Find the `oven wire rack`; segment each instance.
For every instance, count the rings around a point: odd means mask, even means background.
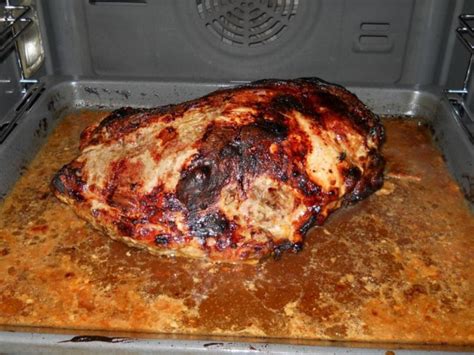
[[[474,64],[474,14],[462,14],[459,16],[460,26],[456,30],[457,36],[461,42],[469,52],[469,58],[464,77],[462,88],[458,89],[448,89],[445,92],[452,107],[456,114],[459,121],[464,128],[472,144],[474,144],[474,116],[472,111],[469,106],[469,101],[474,101],[474,88],[472,88],[474,80],[473,76]]]
[[[35,79],[27,78],[20,56],[17,42],[20,38],[33,23],[32,13],[33,11],[31,6],[23,5],[12,5],[10,0],[6,0],[4,4],[0,4],[1,15],[0,18],[0,61],[2,61],[11,50],[14,49],[16,54],[16,60],[19,70],[19,82],[22,88],[22,94],[26,94],[28,86],[39,82]],[[10,79],[0,79],[0,83],[10,83]]]

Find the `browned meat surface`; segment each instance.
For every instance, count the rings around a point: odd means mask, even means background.
[[[377,116],[371,112],[352,94],[343,88],[315,79],[298,79],[286,81],[266,80],[231,89],[217,91],[197,100],[153,109],[122,108],[112,113],[98,124],[86,128],[81,136],[81,154],[56,174],[52,184],[57,197],[74,208],[77,214],[111,237],[148,250],[153,253],[231,261],[254,260],[273,253],[278,254],[283,250],[301,250],[304,234],[313,223],[322,224],[330,212],[347,203],[363,199],[382,185],[383,160],[379,151],[383,136],[383,129]]]

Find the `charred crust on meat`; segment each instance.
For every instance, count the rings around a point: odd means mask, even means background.
[[[218,212],[213,212],[203,215],[191,214],[188,219],[189,228],[192,235],[199,238],[216,237],[220,236],[225,233],[225,231],[229,229],[230,225],[229,222],[223,214]]]
[[[213,161],[209,161],[198,157],[191,168],[184,171],[180,179],[176,188],[176,196],[179,201],[184,204],[189,211],[194,211],[206,209],[209,206],[216,200],[227,178],[227,172],[221,170],[213,164]]]
[[[270,103],[270,107],[273,109],[284,112],[289,111],[295,110],[301,112],[305,111],[305,107],[303,106],[298,98],[293,95],[288,95],[284,94],[286,95],[279,95],[272,99]]]
[[[242,149],[242,145],[241,141],[237,138],[236,139],[223,147],[219,152],[219,157],[223,159],[242,156],[243,151]]]
[[[104,190],[104,194],[106,198],[107,203],[113,206],[121,206],[115,198],[115,192],[118,186],[118,180],[122,171],[124,170],[126,162],[123,158],[121,160],[112,163],[109,170],[110,170],[108,183]]]
[[[129,107],[123,107],[115,110],[104,119],[103,119],[99,125],[100,128],[105,127],[121,119],[128,118],[129,116],[145,111],[142,109],[135,108]]]
[[[54,189],[61,194],[67,194],[67,189],[64,185],[63,181],[61,180],[61,176],[62,176],[64,172],[64,168],[63,168],[57,173],[56,173],[51,182],[51,185],[53,189]]]
[[[168,234],[158,234],[155,238],[154,240],[156,245],[166,246],[171,238],[172,237]]]
[[[268,135],[277,141],[282,141],[286,139],[288,134],[288,128],[282,120],[277,120],[273,121],[265,119],[259,116],[255,122],[249,126],[254,126],[263,132],[262,139],[264,139],[264,136]]]
[[[211,125],[207,127],[202,139],[202,145],[199,153],[182,173],[176,189],[176,196],[188,209],[192,211],[205,209],[216,201],[223,187],[233,179],[237,180],[241,185],[244,172],[256,175],[264,171],[268,171],[268,147],[272,142],[284,140],[288,133],[288,127],[282,122],[274,121],[258,118],[255,122],[241,127]],[[286,176],[282,171],[274,171],[275,175],[284,180]]]
[[[299,233],[300,231],[301,235],[305,235],[312,226],[316,224],[317,220],[317,218],[316,214],[312,214],[306,222],[299,228]]]
[[[356,180],[360,179],[361,175],[362,175],[361,170],[357,167],[352,167],[347,170],[346,177]]]
[[[274,259],[279,259],[281,256],[282,252],[289,250],[292,248],[292,243],[288,241],[286,241],[282,243],[281,244],[274,247],[273,252]]]
[[[236,248],[237,244],[236,243],[232,243],[231,239],[225,236],[221,236],[216,239],[216,248],[220,251],[224,250],[229,247],[234,248]]]
[[[114,223],[116,224],[117,229],[121,234],[121,235],[129,237],[133,236],[133,233],[134,229],[133,224],[126,220],[120,220]]]
[[[320,92],[316,95],[319,101],[321,106],[329,108],[333,111],[339,114],[345,114],[347,111],[348,113],[347,104],[344,102],[338,97],[327,92]]]
[[[175,194],[169,193],[164,193],[163,200],[163,209],[165,209],[171,211],[179,211],[183,209],[183,206]]]
[[[308,176],[305,172],[299,172],[296,178],[297,185],[298,189],[299,189],[307,196],[311,196],[322,193],[321,192],[321,187],[311,181]]]
[[[56,173],[52,180],[51,185],[52,189],[58,193],[65,195],[71,198],[77,202],[84,202],[84,197],[82,193],[83,187],[85,186],[86,182],[82,180],[82,166],[77,163],[72,163],[64,166]]]
[[[296,253],[301,251],[303,248],[303,242],[297,242],[292,245],[292,251]]]
[[[372,126],[369,131],[370,136],[372,137],[381,143],[385,141],[385,130],[383,126],[379,124]]]
[[[291,243],[290,241],[286,241],[274,247],[273,251],[273,255],[274,259],[279,259],[284,251],[292,251],[293,253],[297,253],[301,251],[303,248],[303,243],[301,242]]]

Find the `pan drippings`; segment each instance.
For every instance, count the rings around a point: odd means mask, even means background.
[[[433,146],[428,128],[417,125],[416,120],[384,119],[387,137],[383,153],[387,161],[384,186],[381,190],[355,206],[334,213],[323,227],[312,229],[307,236],[303,250],[296,254],[283,254],[279,260],[268,259],[257,265],[212,264],[191,259],[157,257],[114,241],[100,234],[53,197],[49,189],[50,177],[64,164],[77,156],[77,142],[83,128],[103,118],[106,112],[84,112],[71,113],[63,119],[0,208],[0,324],[194,334],[392,342],[441,342],[457,344],[474,342],[474,238],[474,219],[458,187],[449,174],[439,151]]]

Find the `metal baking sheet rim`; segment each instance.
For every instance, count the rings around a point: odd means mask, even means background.
[[[105,80],[78,79],[70,77],[51,76],[44,77],[34,90],[40,94],[22,106],[20,104],[12,109],[7,115],[0,119],[0,125],[13,121],[17,125],[0,145],[0,166],[5,168],[0,170],[0,200],[5,197],[18,178],[20,173],[26,169],[28,164],[54,128],[58,120],[62,118],[64,113],[79,109],[110,109],[127,106],[151,107],[180,102],[204,95],[216,89],[244,83],[245,82],[230,82],[226,83],[206,82],[154,81],[139,80],[133,81],[116,78]],[[346,86],[355,93],[375,112],[387,115],[403,115],[429,118],[435,115],[439,107],[439,96],[433,88],[426,89],[378,87],[374,86],[366,87],[347,84]],[[21,117],[16,117],[20,111]]]
[[[230,352],[239,354],[258,352],[280,353],[345,354],[377,354],[392,350],[397,353],[426,354],[444,353],[448,351],[474,351],[473,347],[413,344],[398,344],[335,342],[301,339],[244,338],[240,337],[233,338],[180,335],[171,334],[129,333],[124,337],[122,333],[40,328],[10,327],[0,326],[0,349],[4,352],[12,352],[31,351],[32,347],[38,350],[65,352],[77,352],[92,351],[97,352],[124,351],[175,353],[223,353]],[[28,156],[23,157],[23,164],[27,164],[54,128],[55,124],[66,111],[80,109],[108,109],[123,106],[135,106],[150,107],[179,102],[201,96],[216,89],[241,83],[216,83],[132,81],[123,81],[119,78],[107,80],[76,80],[65,77],[47,77],[42,80],[45,89],[40,97],[28,108],[20,119],[16,128],[0,147],[0,163],[2,155],[21,154],[21,150],[12,149],[18,141],[25,143],[24,135],[27,130],[32,131],[45,117],[49,123],[30,145]],[[415,116],[435,121],[438,115],[452,120],[452,124],[444,120],[442,127],[447,129],[446,135],[461,134],[448,107],[441,98],[441,94],[434,88],[416,89],[412,88],[366,87],[347,85],[348,89],[352,91],[373,110],[379,114]],[[447,161],[452,169],[456,169],[459,163]],[[7,121],[14,113],[14,109],[0,123]],[[5,182],[0,171],[0,190]],[[468,156],[474,157],[472,145]]]
[[[34,106],[39,106],[44,98],[50,98],[49,104],[53,105],[59,103],[68,105],[70,109],[79,108],[113,108],[127,105],[145,107],[151,107],[180,102],[199,97],[217,89],[248,83],[248,81],[214,82],[157,81],[149,81],[141,79],[133,80],[124,80],[120,78],[113,78],[106,80],[80,79],[64,76],[51,76],[42,78],[40,84],[46,88]],[[441,93],[436,87],[429,86],[416,88],[408,86],[397,87],[385,86],[364,86],[348,83],[339,83],[354,93],[370,108],[379,114],[431,117],[436,113]],[[0,119],[0,123],[7,120],[14,113],[15,108],[4,117]],[[33,107],[27,111],[33,111]]]
[[[474,350],[474,346],[433,344],[389,343],[379,343],[340,341],[331,341],[304,339],[262,338],[235,336],[237,337],[194,335],[141,333],[101,331],[76,331],[64,329],[34,328],[9,326],[0,332],[0,348],[3,353],[15,353],[35,350],[43,352],[78,353],[90,352],[99,353],[112,352],[116,353],[145,352],[178,354],[187,353],[193,354],[197,353],[216,354],[220,353],[249,354],[262,352],[266,353],[291,354],[371,354],[397,354],[434,355],[452,352],[463,354],[469,354]]]

